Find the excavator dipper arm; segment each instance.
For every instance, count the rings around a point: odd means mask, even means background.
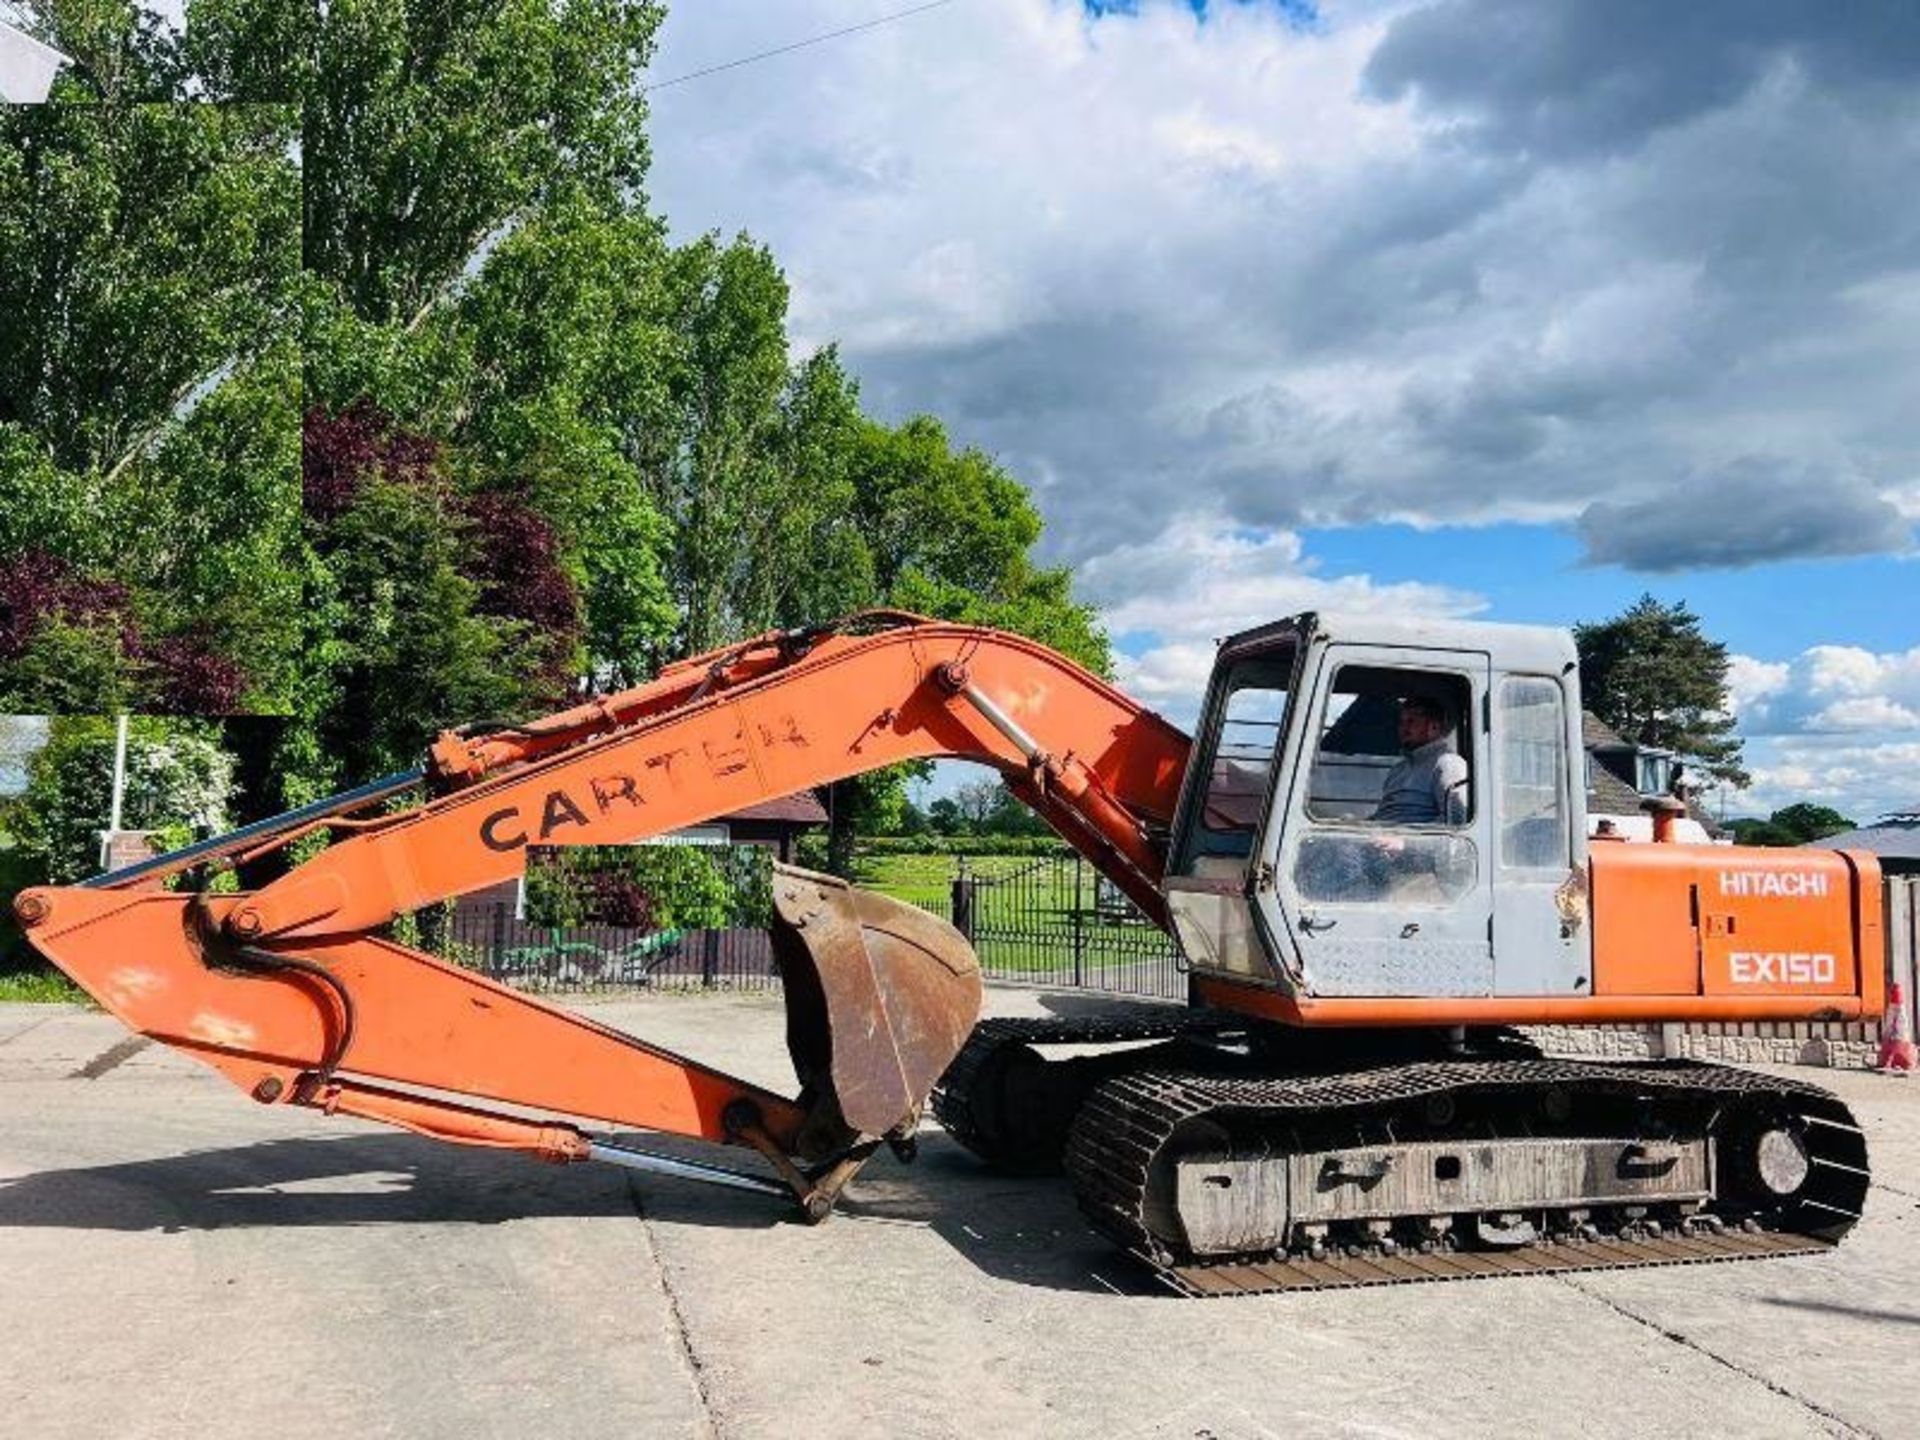
[[[774,951],[787,985],[789,1042],[802,1090],[789,1100],[379,936],[397,916],[520,873],[528,846],[632,842],[901,760],[947,756],[987,762],[1152,915],[1160,915],[1161,844],[1187,758],[1187,737],[1049,649],[1011,635],[882,612],[811,632],[779,632],[668,668],[652,683],[531,724],[439,738],[420,777],[408,773],[82,885],[23,891],[14,908],[36,946],[130,1027],[203,1060],[262,1103],[293,1103],[372,1118],[447,1140],[511,1148],[556,1160],[602,1158],[763,1189],[765,1178],[616,1147],[573,1124],[581,1118],[748,1146],[760,1151],[813,1219],[884,1137],[903,1145],[933,1084],[973,1027],[981,997],[976,963],[958,932],[919,911],[805,872],[776,867]],[[320,828],[343,838],[256,892],[221,895],[160,888],[197,867],[252,858]],[[407,810],[378,812],[423,778],[429,797]]]

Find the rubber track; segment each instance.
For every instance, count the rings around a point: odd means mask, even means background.
[[[1214,1033],[1224,1029],[1244,1028],[1246,1021],[1216,1012],[1168,1006],[1164,1017],[1141,1014],[1121,1016],[999,1018],[981,1021],[931,1092],[933,1115],[949,1135],[977,1154],[984,1154],[990,1147],[973,1109],[976,1081],[989,1058],[1007,1046],[1055,1043],[1122,1043],[1132,1041],[1170,1039],[1185,1033]]]
[[[1197,1298],[1543,1274],[1708,1263],[1822,1253],[1833,1248],[1832,1242],[1766,1232],[1755,1234],[1730,1231],[1721,1235],[1540,1243],[1499,1251],[1464,1251],[1355,1257],[1331,1256],[1319,1261],[1299,1257],[1261,1262],[1226,1262],[1202,1265],[1161,1265],[1140,1254],[1160,1281],[1179,1293]]]
[[[1736,1069],[1684,1062],[1635,1065],[1526,1058],[1402,1063],[1329,1074],[1277,1077],[1143,1070],[1109,1080],[1082,1106],[1070,1134],[1064,1162],[1084,1214],[1096,1228],[1158,1272],[1161,1279],[1184,1294],[1210,1295],[1472,1278],[1504,1274],[1693,1263],[1824,1251],[1856,1221],[1868,1186],[1864,1139],[1842,1102],[1817,1086]],[[1727,1232],[1720,1235],[1541,1243],[1514,1249],[1334,1258],[1262,1257],[1257,1260],[1185,1263],[1156,1241],[1145,1224],[1144,1208],[1151,1161],[1182,1123],[1205,1115],[1244,1116],[1251,1112],[1338,1121],[1340,1111],[1371,1112],[1446,1092],[1462,1096],[1549,1084],[1612,1093],[1668,1090],[1689,1095],[1773,1096],[1789,1102],[1807,1119],[1806,1138],[1813,1168],[1801,1205],[1809,1233]]]

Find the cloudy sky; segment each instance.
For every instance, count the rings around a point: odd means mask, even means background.
[[[802,343],[839,342],[872,407],[889,418],[930,410],[1032,484],[1048,522],[1047,547],[1106,613],[1130,687],[1178,718],[1189,716],[1217,635],[1300,608],[1333,605],[1561,623],[1613,614],[1643,591],[1688,601],[1738,654],[1735,689],[1758,780],[1743,809],[1814,797],[1866,815],[1920,795],[1920,11],[1908,0],[1554,3],[1550,0],[1106,0],[956,0],[899,22],[655,93],[653,197],[679,234],[746,229],[770,244],[788,269]],[[909,7],[906,0],[683,0],[669,15],[653,73],[660,80]]]

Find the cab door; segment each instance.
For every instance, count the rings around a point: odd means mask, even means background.
[[[1258,897],[1270,934],[1288,937],[1308,993],[1321,996],[1398,997],[1487,996],[1495,991],[1486,718],[1491,675],[1490,658],[1483,652],[1333,643],[1316,651],[1306,720],[1279,823],[1263,834],[1263,880]],[[1402,759],[1401,716],[1410,700],[1442,711],[1448,748],[1464,762],[1464,776],[1428,817],[1406,819],[1409,776],[1456,773],[1459,765],[1438,766],[1430,751],[1409,762],[1437,768],[1395,772]],[[1380,818],[1389,779],[1395,780],[1394,818]]]
[[[1251,862],[1260,828],[1272,802],[1273,778],[1285,748],[1298,647],[1291,629],[1284,626],[1222,655],[1213,677],[1170,850],[1163,891],[1179,949],[1192,970],[1266,984],[1279,978],[1256,927],[1249,898]]]

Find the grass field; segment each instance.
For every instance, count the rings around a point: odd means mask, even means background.
[[[959,864],[954,856],[942,854],[887,855],[856,855],[854,861],[854,882],[878,893],[918,905],[939,907],[943,912],[950,903],[951,887]],[[1036,856],[983,856],[966,858],[969,874],[994,880],[1035,865]],[[1069,883],[1059,904],[1064,908],[1072,904],[1072,888]]]

